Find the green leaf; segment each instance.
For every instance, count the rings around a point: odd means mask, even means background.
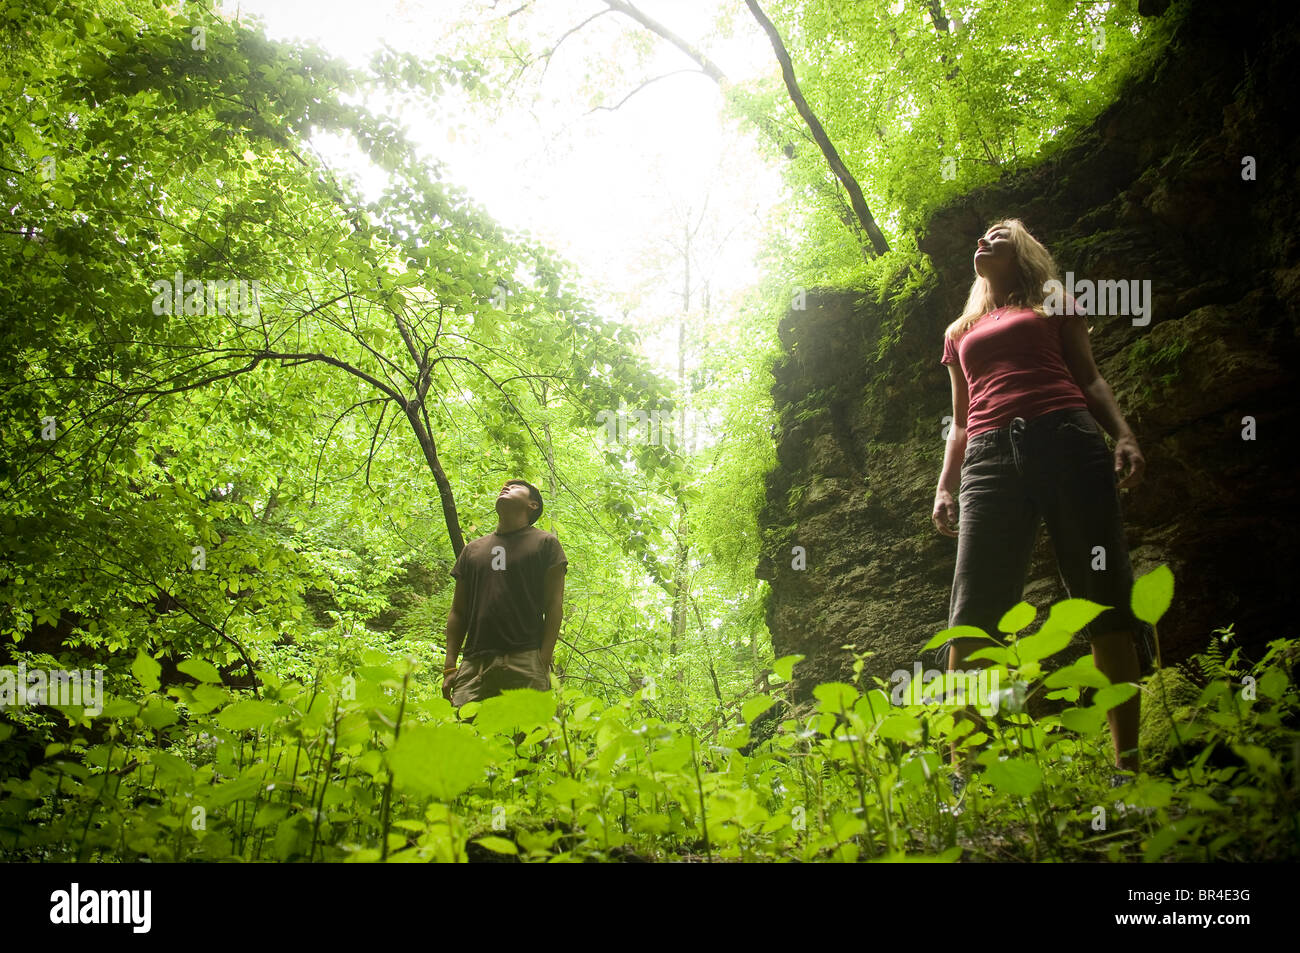
[[[197,658],[191,658],[178,663],[177,667],[180,672],[190,675],[200,682],[215,683],[220,683],[222,679],[218,670],[208,662]]]
[[[1062,724],[1070,730],[1082,735],[1090,736],[1099,731],[1106,721],[1104,712],[1093,707],[1083,708],[1066,708],[1060,716]]]
[[[858,690],[852,686],[841,682],[830,682],[818,685],[813,690],[813,695],[819,701],[818,710],[828,713],[837,713],[851,709],[854,702],[859,696]]]
[[[136,679],[147,692],[155,691],[159,688],[160,682],[161,667],[160,663],[139,649],[131,669],[133,674]]]
[[[167,752],[154,750],[149,753],[149,761],[157,767],[160,779],[169,782],[188,782],[193,776],[193,768],[184,760]]]
[[[895,713],[883,719],[877,729],[880,737],[910,744],[920,743],[922,734],[922,727],[918,718],[900,713]]]
[[[166,727],[177,722],[179,718],[173,703],[164,699],[155,698],[150,699],[152,703],[146,706],[140,714],[142,721],[150,728],[158,729]]]
[[[670,826],[670,819],[664,815],[644,814],[636,815],[632,828],[639,833],[658,834],[666,834]]]
[[[586,790],[581,784],[572,778],[560,777],[547,790],[548,795],[561,803],[585,799]]]
[[[998,664],[1008,664],[1010,656],[1009,650],[1002,646],[996,645],[979,649],[971,653],[966,657],[968,661],[973,661],[988,660]]]
[[[298,854],[302,853],[306,846],[306,836],[311,828],[304,814],[299,814],[279,822],[273,844],[273,849],[276,859],[283,862]]]
[[[404,726],[396,745],[387,753],[387,761],[392,771],[395,786],[418,796],[430,796],[441,801],[450,801],[482,778],[491,757],[487,743],[472,731],[458,724]]]
[[[207,803],[214,807],[220,807],[236,800],[245,799],[256,797],[263,788],[263,782],[261,778],[255,777],[247,777],[233,780],[223,784],[207,789],[205,796]]]
[[[103,707],[102,716],[108,718],[133,718],[141,711],[142,707],[141,703],[125,699],[112,698],[106,701]]]
[[[1155,808],[1164,808],[1171,803],[1173,795],[1173,787],[1171,783],[1156,779],[1149,779],[1138,784],[1133,794],[1133,802],[1140,806]]]
[[[1048,657],[1061,651],[1068,646],[1073,637],[1071,631],[1063,629],[1049,628],[1045,625],[1043,630],[1033,635],[1021,639],[1015,643],[1011,651],[1019,660],[1022,665]]]
[[[501,694],[484,700],[474,723],[481,734],[487,735],[504,732],[524,731],[551,723],[555,713],[556,703],[553,692],[527,688],[504,690]]]
[[[1065,666],[1049,674],[1044,681],[1045,686],[1049,688],[1070,687],[1081,687],[1104,688],[1110,684],[1109,679],[1097,669],[1091,656],[1082,656],[1069,666]]]
[[[718,737],[718,745],[728,748],[738,749],[748,744],[751,739],[751,733],[748,725],[743,725],[721,732]]]
[[[1246,761],[1254,773],[1275,776],[1280,774],[1280,765],[1276,757],[1268,749],[1258,745],[1242,744],[1231,744],[1232,750]]]
[[[274,721],[281,712],[280,707],[268,701],[257,699],[246,699],[236,702],[221,711],[216,717],[216,721],[224,727],[235,731],[256,729]]]
[[[1004,614],[998,624],[999,631],[1008,634],[1015,634],[1031,624],[1037,615],[1037,611],[1030,603],[1022,601],[1013,607]]]
[[[1155,625],[1168,609],[1172,601],[1174,582],[1172,571],[1164,564],[1135,580],[1131,600],[1131,607],[1134,614],[1142,621]]]
[[[967,625],[959,625],[942,630],[934,636],[922,647],[921,651],[928,651],[942,645],[951,639],[962,638],[975,638],[989,640],[993,637],[976,627]]]
[[[1134,696],[1138,690],[1137,686],[1131,683],[1120,683],[1110,685],[1097,691],[1093,700],[1093,707],[1100,711],[1105,712],[1118,705],[1123,703]]]
[[[1063,629],[1069,633],[1080,631],[1108,607],[1085,599],[1066,599],[1051,606],[1048,619],[1043,626],[1043,630]]]
[[[474,842],[487,849],[499,854],[512,855],[517,855],[519,851],[517,845],[513,842],[505,838],[490,835],[477,838]]]
[[[794,665],[804,660],[805,656],[800,654],[788,655],[776,660],[773,664],[773,671],[783,681],[790,681],[792,677],[792,670]]]
[[[992,786],[1003,793],[1015,796],[1026,797],[1037,791],[1042,785],[1042,775],[1037,765],[1031,761],[1018,758],[1004,761],[996,761],[986,767],[984,777]]]
[[[892,703],[890,696],[880,689],[870,689],[854,704],[854,711],[868,725],[872,724],[891,711]]]
[[[191,705],[191,710],[197,714],[202,714],[226,704],[230,698],[229,691],[210,685],[202,684],[195,687],[192,692],[194,701]]]
[[[1281,668],[1269,668],[1259,680],[1258,689],[1261,695],[1274,700],[1281,698],[1290,682],[1286,674]]]
[[[747,724],[751,724],[757,717],[771,708],[775,703],[774,699],[766,695],[760,695],[749,699],[742,705],[741,714],[742,721]]]

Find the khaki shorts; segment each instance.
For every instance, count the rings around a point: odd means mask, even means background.
[[[545,691],[551,688],[548,666],[543,662],[540,649],[532,649],[502,655],[477,657],[464,660],[453,677],[452,705],[459,707],[471,701],[480,701],[497,695],[506,689],[531,688]]]

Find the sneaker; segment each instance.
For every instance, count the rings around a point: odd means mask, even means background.
[[[968,783],[966,778],[954,773],[949,776],[950,789],[956,803],[939,803],[938,810],[942,813],[949,814],[955,818],[961,816],[965,810],[963,795]]]

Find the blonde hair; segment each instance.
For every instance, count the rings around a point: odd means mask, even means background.
[[[1051,280],[1059,280],[1059,271],[1051,254],[1025,227],[1019,219],[1007,219],[996,223],[989,228],[1006,228],[1015,253],[1018,279],[1016,286],[1007,296],[1007,304],[1031,309],[1042,318],[1048,314],[1045,302],[1048,293],[1044,286]],[[945,331],[945,336],[955,341],[977,321],[996,306],[992,289],[987,279],[977,274],[971,286],[965,306],[961,314]]]

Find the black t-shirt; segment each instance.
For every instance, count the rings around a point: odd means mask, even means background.
[[[557,565],[567,566],[567,558],[557,537],[531,525],[509,533],[492,533],[467,543],[450,571],[465,591],[469,619],[464,644],[464,658],[493,655],[541,648],[543,636],[545,603],[545,577],[548,570]]]

